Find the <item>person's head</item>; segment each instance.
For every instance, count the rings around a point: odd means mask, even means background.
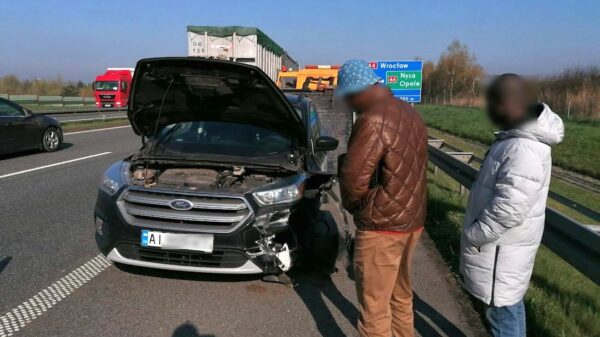
[[[519,75],[508,73],[496,77],[489,86],[486,92],[486,96],[488,116],[495,125],[503,129],[507,129],[515,127],[527,119],[530,113],[530,109],[535,102],[532,92],[527,84]]]
[[[385,93],[389,93],[389,89],[379,84],[381,80],[370,67],[368,62],[361,60],[349,60],[343,64],[338,73],[338,84],[335,93],[335,97],[344,98],[353,110],[360,112],[364,111]]]

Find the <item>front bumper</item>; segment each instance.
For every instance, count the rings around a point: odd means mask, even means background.
[[[133,259],[124,257],[116,248],[113,248],[106,257],[113,262],[136,266],[143,267],[167,270],[204,273],[223,274],[260,274],[265,272],[250,260],[248,260],[242,265],[238,267],[210,267],[192,266],[176,265],[153,262],[143,261]]]
[[[172,228],[150,223],[146,224],[130,224],[131,220],[124,217],[118,203],[120,192],[113,196],[99,190],[95,211],[96,231],[96,240],[99,250],[111,261],[124,264],[151,268],[192,272],[226,274],[268,274],[281,272],[277,265],[275,257],[271,255],[254,255],[259,249],[257,241],[261,238],[260,234],[253,225],[255,212],[251,212],[252,218],[246,219],[243,225],[231,232],[211,233],[214,237],[214,248],[212,254],[182,250],[165,250],[158,248],[144,247],[140,246],[141,236],[141,231],[146,229],[171,233],[207,233],[202,230],[194,230],[188,227]],[[294,245],[290,245],[291,250],[295,249]]]

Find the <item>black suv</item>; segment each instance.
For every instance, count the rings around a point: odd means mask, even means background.
[[[329,185],[332,175],[325,172],[327,151],[336,149],[338,140],[321,135],[319,117],[313,103],[308,98],[298,95],[284,95],[260,68],[239,63],[197,58],[157,58],[138,61],[127,114],[135,132],[142,137],[143,145],[138,153],[111,166],[103,176],[95,210],[96,239],[101,252],[116,263],[163,269],[226,274],[270,274],[288,270],[302,250],[305,234],[314,224],[311,216],[319,207],[321,191]]]

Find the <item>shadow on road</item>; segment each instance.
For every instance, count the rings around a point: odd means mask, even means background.
[[[200,334],[196,327],[191,323],[188,321],[175,329],[172,335],[172,337],[215,337],[215,335],[211,334]]]
[[[0,273],[3,271],[10,262],[12,258],[13,257],[7,256],[0,256]]]
[[[413,293],[414,322],[416,331],[422,336],[433,337],[466,337],[466,335],[457,327],[434,308],[424,301],[415,293]],[[442,331],[441,335],[438,331]]]
[[[0,155],[0,160],[13,159],[11,158],[23,157],[31,155],[37,155],[35,154],[45,153],[45,152],[35,149],[33,150],[29,150],[12,153],[8,154]],[[73,146],[73,144],[71,143],[62,143],[57,151],[59,151],[64,150]]]
[[[294,289],[306,306],[312,316],[321,335],[325,337],[347,336],[336,322],[335,318],[324,302],[323,295],[333,304],[355,328],[358,317],[358,311],[354,304],[345,297],[338,289],[329,276],[322,276],[322,274],[318,274],[300,272],[294,277],[297,284]]]

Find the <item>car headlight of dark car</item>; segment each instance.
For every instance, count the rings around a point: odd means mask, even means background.
[[[116,193],[125,185],[129,183],[130,179],[129,177],[130,163],[125,161],[121,161],[112,165],[104,174],[101,181],[100,188],[102,190],[110,195],[114,195]]]
[[[303,184],[295,184],[279,188],[268,190],[254,192],[253,195],[254,199],[262,206],[288,203],[294,202],[302,198]]]

